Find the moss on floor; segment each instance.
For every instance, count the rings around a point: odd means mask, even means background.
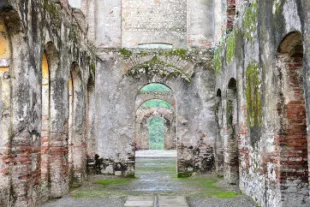
[[[187,178],[180,179],[185,185],[189,185],[200,190],[197,192],[190,196],[202,198],[207,197],[229,198],[233,198],[239,195],[239,192],[232,192],[225,189],[217,186],[216,183],[221,179],[215,178],[206,178],[199,177],[195,178]]]
[[[122,178],[110,176],[95,177],[80,188],[73,191],[71,193],[74,198],[101,198],[120,197],[146,195],[153,195],[157,194],[162,195],[178,195],[185,196],[189,198],[206,198],[210,197],[223,199],[228,198],[233,198],[239,195],[240,193],[236,191],[230,191],[218,184],[223,179],[211,176],[204,177],[177,178],[176,167],[176,161],[172,159],[171,160],[159,159],[151,159],[139,160],[138,158],[136,169],[136,178]]]

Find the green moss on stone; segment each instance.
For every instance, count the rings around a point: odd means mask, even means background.
[[[72,23],[71,28],[69,35],[70,39],[74,42],[77,43],[79,38],[78,27],[77,25],[73,24]]]
[[[131,51],[124,48],[123,47],[120,51],[120,52],[125,58],[129,58],[132,54],[132,52]]]
[[[180,178],[188,178],[192,176],[192,173],[190,172],[178,172],[178,173],[177,177]]]
[[[257,21],[258,5],[255,1],[255,3],[252,3],[250,7],[246,8],[244,16],[243,24],[244,34],[245,38],[252,42],[253,41],[254,33],[256,32],[257,28]]]
[[[181,58],[182,59],[186,59],[187,50],[183,49],[172,49],[174,50],[164,51],[160,52],[159,55],[162,56],[177,56]]]
[[[46,11],[50,15],[51,23],[57,27],[60,27],[61,25],[61,13],[60,8],[57,8],[56,4],[47,0],[43,0],[42,3],[43,3],[43,7]]]
[[[226,58],[227,64],[230,64],[233,59],[235,52],[235,34],[236,33],[232,32],[227,39],[226,44]]]
[[[221,71],[222,67],[222,49],[220,45],[219,48],[218,46],[214,53],[213,61],[216,75],[219,75]]]
[[[261,88],[260,70],[259,65],[253,62],[251,62],[248,67],[246,73],[246,94],[247,114],[247,120],[251,128],[252,127],[259,127],[261,123],[261,93],[260,86]]]
[[[173,77],[180,77],[185,78],[188,82],[192,81],[191,77],[181,69],[174,65],[170,64],[167,63],[159,59],[157,55],[156,55],[149,61],[145,62],[142,64],[137,65],[126,73],[127,76],[135,77],[139,77],[139,75],[144,74],[150,74],[148,73],[154,70],[159,73],[162,77],[172,78]],[[173,69],[171,70],[167,70],[168,68]]]

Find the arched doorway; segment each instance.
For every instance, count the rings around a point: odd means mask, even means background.
[[[279,46],[276,67],[278,75],[279,91],[278,95],[277,110],[279,117],[279,125],[278,134],[279,140],[276,140],[279,146],[279,168],[276,173],[276,178],[280,185],[281,201],[287,206],[301,206],[305,204],[302,202],[308,200],[308,193],[299,193],[302,192],[308,192],[308,163],[307,158],[308,154],[307,149],[306,112],[303,80],[303,48],[302,35],[298,32],[292,32],[285,37]],[[297,189],[293,191],[290,189]],[[302,203],[296,203],[296,201],[300,202]]]
[[[177,156],[176,147],[176,102],[172,90],[165,85],[158,83],[152,83],[146,85],[140,89],[136,98],[135,109],[136,107],[136,127],[135,150],[136,165],[135,172],[138,177],[146,177],[144,169],[156,169],[155,178],[157,173],[163,172],[163,174],[167,173],[167,169],[173,169],[171,173],[176,175],[176,154]],[[160,162],[163,164],[161,167]]]
[[[168,103],[162,100],[158,99],[151,99],[142,104],[136,111],[136,138],[135,142],[136,146],[136,150],[155,150],[155,148],[159,150],[169,150],[176,149],[176,140],[175,121],[176,119],[174,110],[172,106]],[[158,141],[161,140],[161,142]]]
[[[238,184],[239,180],[239,169],[238,146],[238,142],[236,132],[237,122],[238,124],[237,115],[237,83],[235,79],[231,78],[228,84],[227,94],[226,101],[226,127],[225,125],[226,130],[224,142],[224,178],[231,184]]]

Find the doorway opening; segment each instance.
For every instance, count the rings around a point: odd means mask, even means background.
[[[136,100],[136,126],[135,149],[135,176],[138,177],[141,182],[151,182],[152,184],[146,186],[142,191],[162,192],[166,192],[170,190],[170,187],[166,185],[168,177],[176,177],[177,172],[176,163],[177,154],[176,149],[176,102],[172,90],[165,85],[158,83],[151,83],[139,90]]]

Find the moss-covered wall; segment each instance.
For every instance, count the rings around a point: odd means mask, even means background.
[[[227,127],[231,121],[230,116],[232,108],[228,95],[228,82],[234,77],[237,81],[237,127],[235,133],[238,140],[239,166],[239,184],[242,191],[251,196],[262,206],[308,206],[310,196],[301,194],[306,189],[301,185],[290,196],[294,197],[294,201],[290,200],[283,190],[277,186],[279,175],[277,171],[277,161],[281,159],[277,154],[281,146],[278,142],[278,136],[281,132],[280,128],[278,99],[281,95],[279,81],[286,81],[287,78],[276,73],[279,69],[277,55],[280,44],[285,37],[293,31],[297,31],[303,34],[306,28],[310,28],[305,22],[310,21],[303,17],[309,13],[310,3],[303,1],[285,0],[265,1],[251,0],[242,7],[238,7],[237,15],[233,31],[228,35],[222,38],[222,42],[216,46],[213,61],[214,70],[216,71],[217,81],[215,90],[221,89],[222,93],[222,109],[227,116],[220,128],[223,144],[225,158],[224,163],[228,163],[231,158],[231,146],[227,145],[231,132]],[[310,41],[304,34],[304,45]],[[305,61],[305,68],[309,68],[309,64]],[[285,185],[294,185],[293,181]],[[308,86],[304,89],[309,93]],[[230,168],[224,166],[224,169],[231,170]],[[300,182],[298,177],[294,182]],[[304,54],[306,58],[310,54]]]

